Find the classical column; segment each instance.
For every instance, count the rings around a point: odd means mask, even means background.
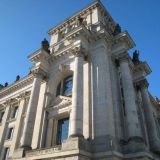
[[[109,49],[105,48],[105,44],[102,43],[104,42],[99,42],[97,46],[94,47],[91,51],[91,57],[90,55],[91,61],[91,94],[92,100],[91,98],[92,112],[92,137],[95,141],[95,143],[98,143],[97,147],[101,145],[99,143],[110,144],[110,140],[111,138],[115,138],[115,132],[114,111],[113,100],[112,85],[111,76],[110,63],[111,59],[109,53],[110,55]]]
[[[39,93],[42,79],[43,75],[43,74],[42,70],[38,69],[37,69],[33,71],[35,77],[34,78],[33,84],[32,88],[29,102],[27,110],[26,117],[25,121],[24,128],[21,141],[21,147],[27,148],[31,148],[31,144],[33,131],[34,125],[36,114],[38,101],[39,97]]]
[[[22,117],[24,108],[26,103],[25,102],[25,95],[26,97],[25,93],[23,93],[18,97],[19,99],[19,105],[18,114],[16,119],[16,123],[14,128],[13,141],[12,139],[13,145],[11,147],[13,151],[19,147],[20,137],[19,138],[19,133],[21,129],[22,125],[22,120],[23,122]]]
[[[53,122],[54,122],[52,118],[48,119],[47,131],[46,142],[45,146],[48,148],[51,147],[52,143],[53,133]]]
[[[138,116],[136,103],[135,92],[133,84],[133,81],[130,68],[129,65],[128,59],[128,55],[125,54],[124,56],[123,54],[121,58],[119,58],[120,65],[120,69],[122,77],[122,84],[124,92],[125,107],[126,113],[126,121],[127,133],[128,137],[127,137],[129,141],[138,139],[143,140],[140,126]]]
[[[81,50],[79,51],[74,51],[75,56],[74,69],[73,81],[72,98],[72,108],[70,116],[70,119],[71,123],[69,136],[72,137],[78,137],[83,136],[83,64],[84,58],[82,53]]]
[[[160,138],[159,140],[158,135],[156,125],[153,114],[153,110],[151,102],[148,91],[148,84],[147,80],[143,80],[139,82],[138,85],[140,89],[142,98],[144,114],[145,115],[145,119],[147,127],[148,134],[151,151],[152,150],[156,152],[160,152]]]
[[[5,106],[5,113],[3,117],[3,121],[1,125],[0,140],[0,156],[2,154],[3,146],[5,139],[5,138],[7,131],[8,125],[7,120],[9,119],[10,113],[10,101],[9,100],[4,104]]]

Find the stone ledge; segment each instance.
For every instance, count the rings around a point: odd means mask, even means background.
[[[46,155],[54,153],[60,151],[61,147],[53,147],[55,148],[44,149],[36,150],[26,151],[26,157],[30,157],[37,156]]]

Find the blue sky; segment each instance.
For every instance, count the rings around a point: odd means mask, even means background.
[[[31,67],[31,63],[27,60],[27,56],[33,52],[40,47],[41,40],[45,37],[49,40],[49,36],[47,35],[47,31],[54,26],[77,11],[81,9],[91,2],[93,0],[1,0],[0,5],[0,73],[0,83],[3,84],[6,82],[12,83],[15,79],[16,75],[23,77],[29,72],[29,67]],[[120,24],[123,30],[128,30],[128,31],[134,40],[137,46],[136,47],[140,52],[140,60],[147,61],[151,68],[152,72],[150,76],[148,76],[148,80],[150,84],[149,89],[153,96],[156,96],[160,98],[160,64],[159,60],[160,46],[160,39],[159,41],[160,33],[160,0],[101,0],[102,2],[113,18],[114,20]]]

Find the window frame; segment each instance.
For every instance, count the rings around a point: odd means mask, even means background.
[[[57,132],[56,132],[56,145],[62,145],[63,141],[66,140],[68,137],[69,136],[69,122],[71,122],[69,121],[70,120],[69,117],[63,117],[63,118],[57,119],[57,125],[56,128],[57,128]],[[60,125],[59,124],[60,121],[64,120],[65,121],[65,120],[68,120],[68,130],[67,130],[68,134],[66,139],[62,139],[62,130],[61,130],[61,133],[59,133]],[[61,128],[62,129],[62,128]],[[61,139],[60,138],[61,138]]]
[[[72,95],[73,81],[73,75],[70,75],[61,80],[57,86],[56,93],[56,97],[61,96],[71,97]],[[68,91],[66,95],[65,93],[66,89],[65,88],[67,84],[67,82],[66,84],[67,80],[72,81],[72,86],[71,90]],[[71,79],[71,80],[68,79],[72,78]]]
[[[3,160],[7,160],[9,155],[10,149],[10,147],[4,147],[3,152],[2,158]]]
[[[8,140],[11,140],[13,137],[14,131],[14,127],[9,127],[7,130],[6,138],[4,139]]]
[[[18,114],[19,106],[17,105],[15,106],[13,106],[11,110],[10,117],[11,121],[13,119],[16,119]]]

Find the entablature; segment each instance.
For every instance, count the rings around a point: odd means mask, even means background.
[[[114,21],[101,2],[97,0],[87,7],[83,9],[79,12],[66,20],[64,22],[53,28],[48,32],[51,37],[51,46],[62,42],[59,41],[63,41],[64,38],[70,33],[77,28],[82,25],[85,26],[86,29],[90,31],[97,32],[101,30],[101,28],[105,28],[110,34],[114,34],[115,29],[117,25]]]
[[[91,14],[95,8],[99,8],[100,12],[101,10],[101,15],[102,13],[105,17],[109,17],[108,18],[111,22],[115,22],[114,21],[108,12],[100,1],[96,0],[91,4],[90,4],[86,7],[78,12],[72,16],[68,18],[58,25],[54,27],[48,31],[48,34],[51,35],[57,32],[58,31],[62,31],[67,28],[66,27],[66,26],[75,24],[77,23],[77,19],[80,17],[85,18],[83,19],[87,19],[87,16]]]
[[[29,75],[18,81],[0,90],[0,98],[1,98],[14,92],[17,90],[19,90],[30,84],[32,84],[34,77],[31,73],[30,75]]]
[[[30,97],[30,95],[31,91],[24,91],[19,93],[15,95],[14,95],[9,98],[8,98],[5,100],[0,101],[0,110],[6,109],[4,108],[8,106],[13,106],[18,105],[21,100],[24,99],[29,99]]]

